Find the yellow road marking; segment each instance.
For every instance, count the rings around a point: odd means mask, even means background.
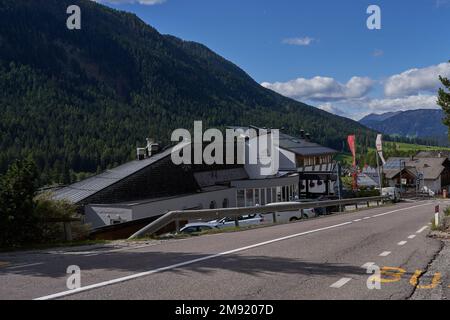
[[[371,281],[385,283],[392,283],[400,281],[402,277],[406,272],[404,269],[395,267],[388,267],[384,266],[386,267],[382,267],[380,271],[381,271],[379,276],[377,275],[371,276],[370,279]]]
[[[415,274],[414,274],[410,280],[410,284],[413,286],[418,288],[419,289],[433,289],[439,285],[441,278],[441,273],[438,272],[434,274],[432,281],[430,285],[418,285],[418,278],[424,273],[420,270],[416,270]]]

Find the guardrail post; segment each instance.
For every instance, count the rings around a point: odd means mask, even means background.
[[[177,218],[175,221],[175,225],[176,231],[178,234],[180,230],[180,222]]]
[[[370,208],[370,201],[367,201],[367,207]]]
[[[235,227],[237,227],[238,229],[239,225],[239,221],[238,217],[235,217]]]
[[[358,203],[355,203],[355,209],[358,210]]]
[[[276,213],[275,211],[272,215],[273,219],[273,222],[274,224],[277,223]]]

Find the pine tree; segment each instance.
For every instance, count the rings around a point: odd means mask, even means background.
[[[445,118],[444,118],[443,122],[446,126],[450,127],[450,79],[439,76],[441,77],[439,77],[444,87],[439,89],[438,97],[438,101],[437,102],[442,108],[445,114]],[[450,130],[449,132],[449,139],[450,137]]]

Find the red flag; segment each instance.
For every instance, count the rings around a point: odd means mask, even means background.
[[[355,168],[356,164],[356,150],[355,139],[355,135],[349,135],[347,139],[349,146],[351,152],[353,157],[353,165]]]
[[[357,177],[358,175],[356,171],[356,146],[355,142],[356,138],[355,135],[349,135],[347,139],[353,158],[353,175],[352,173],[353,181],[353,189],[356,190],[357,188]]]

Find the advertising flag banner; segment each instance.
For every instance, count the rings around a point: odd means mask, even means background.
[[[347,139],[349,147],[353,157],[353,165],[355,168],[356,164],[356,152],[355,135],[349,135]]]
[[[386,163],[386,162],[383,155],[382,144],[382,135],[380,134],[377,135],[376,144],[376,149],[379,156],[381,160],[383,165]]]

